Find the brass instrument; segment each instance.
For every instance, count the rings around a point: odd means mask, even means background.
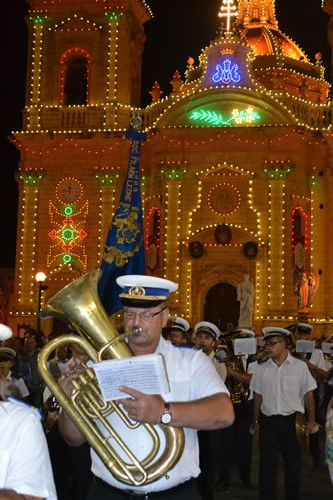
[[[269,358],[268,351],[266,349],[262,349],[262,350],[258,352],[256,361],[257,361],[258,364],[262,364],[266,362]]]
[[[233,347],[233,341],[237,336],[237,331],[234,334],[227,337],[219,337],[225,345],[220,345],[215,352],[214,358],[224,363],[228,369],[228,367],[242,374],[246,374],[241,356],[235,355]],[[241,382],[232,377],[227,377],[225,383],[230,393],[231,400],[235,404],[246,402],[250,394],[249,385]]]
[[[131,357],[132,353],[124,340],[110,320],[100,302],[97,291],[97,285],[101,271],[96,271],[82,276],[62,289],[50,299],[41,313],[41,318],[54,317],[71,324],[78,332],[80,336],[66,335],[58,337],[46,344],[40,353],[38,361],[40,374],[55,397],[109,470],[117,480],[128,485],[135,486],[152,483],[168,473],[180,459],[184,446],[184,432],[182,428],[176,428],[160,425],[141,424],[130,420],[116,401],[105,402],[100,392],[94,370],[90,367],[73,382],[73,391],[69,398],[48,370],[48,360],[53,351],[64,344],[78,344],[94,363],[103,359],[109,359]],[[136,430],[140,425],[144,427],[152,444],[151,452],[140,462],[120,436],[109,423],[108,418],[112,413],[130,429]],[[164,435],[165,449],[161,450],[160,434]]]

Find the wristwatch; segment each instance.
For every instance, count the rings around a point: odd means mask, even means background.
[[[160,422],[165,425],[169,425],[172,420],[172,417],[170,405],[169,403],[165,402],[164,405],[164,410],[161,416]]]

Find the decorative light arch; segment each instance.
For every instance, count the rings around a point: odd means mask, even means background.
[[[87,71],[87,103],[89,100],[89,88],[90,76],[89,65],[92,61],[90,54],[85,50],[80,47],[73,47],[66,50],[62,55],[59,62],[61,66],[60,81],[60,104],[63,105],[65,104],[65,94],[64,89],[65,83],[66,65],[70,59],[76,59],[81,56],[81,57],[85,58],[88,64]]]

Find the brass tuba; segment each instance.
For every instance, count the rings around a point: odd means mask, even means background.
[[[108,469],[117,480],[128,485],[137,486],[152,483],[168,473],[180,459],[184,446],[184,432],[182,428],[176,428],[160,425],[141,424],[130,420],[116,401],[107,402],[103,400],[94,371],[90,366],[73,383],[73,391],[69,398],[48,370],[48,362],[50,355],[62,344],[78,344],[94,363],[104,359],[124,358],[133,356],[123,337],[118,332],[106,313],[100,302],[97,291],[97,286],[101,271],[95,271],[82,276],[62,289],[50,299],[40,314],[42,318],[54,317],[71,324],[78,332],[80,336],[64,335],[56,338],[45,345],[39,355],[38,364],[40,373],[46,384]],[[120,436],[109,423],[108,418],[113,412],[130,429],[135,429],[142,425],[145,429],[152,443],[151,452],[140,462]],[[164,435],[165,445],[162,451],[160,434]]]
[[[238,336],[238,331],[233,334],[225,337],[220,337],[220,341],[223,342],[215,351],[214,358],[224,363],[228,369],[229,367],[238,372],[244,374],[246,373],[243,365],[242,356],[234,355],[233,340]],[[230,393],[231,400],[234,404],[238,404],[247,401],[250,393],[249,385],[241,382],[232,377],[227,377],[225,383]]]

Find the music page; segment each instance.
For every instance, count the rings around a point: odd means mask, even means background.
[[[164,358],[162,354],[147,354],[149,355],[136,356],[121,359],[107,360],[92,364],[92,367],[95,372],[104,401],[117,400],[129,396],[119,390],[119,386],[127,386],[138,390],[146,394],[164,394],[170,392],[170,388]]]

